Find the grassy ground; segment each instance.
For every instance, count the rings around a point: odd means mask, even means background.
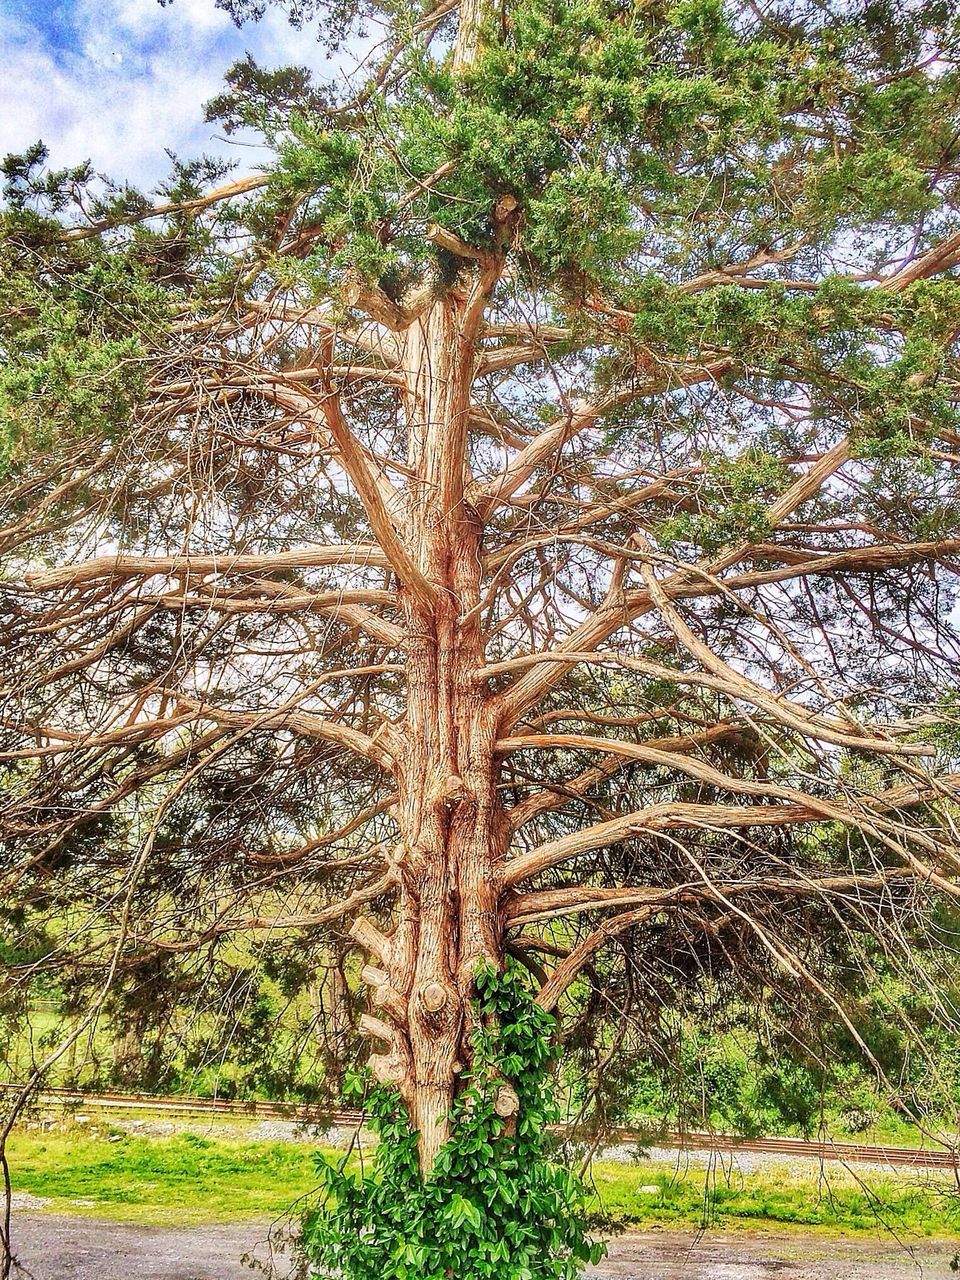
[[[300,1143],[214,1140],[190,1133],[160,1139],[70,1129],[43,1135],[16,1131],[7,1146],[14,1190],[43,1198],[51,1211],[110,1217],[118,1221],[138,1221],[155,1224],[216,1222],[281,1215],[314,1186],[314,1148]]]
[[[597,1162],[591,1173],[604,1212],[633,1226],[712,1227],[802,1227],[845,1232],[894,1231],[897,1235],[960,1237],[960,1197],[945,1178],[928,1173],[891,1175],[869,1170],[810,1164],[800,1167],[772,1163],[746,1175],[726,1167],[713,1169],[667,1167],[646,1162],[628,1166]]]
[[[26,1130],[14,1133],[9,1148],[15,1191],[43,1198],[49,1211],[109,1217],[119,1221],[182,1225],[282,1216],[315,1186],[314,1148],[305,1143],[256,1141],[185,1133],[163,1138],[141,1137],[102,1128],[92,1131],[76,1126],[44,1134]],[[591,1172],[601,1211],[632,1226],[808,1227],[836,1231],[876,1232],[881,1227],[915,1235],[960,1236],[960,1196],[945,1178],[928,1174],[882,1175],[872,1169],[850,1172],[839,1166],[795,1168],[773,1163],[749,1174],[727,1176],[722,1169],[680,1168],[644,1161],[633,1164],[595,1163]]]
[[[840,1142],[908,1147],[940,1147],[946,1144],[936,1139],[936,1134],[950,1135],[947,1142],[957,1130],[954,1117],[931,1117],[923,1127],[889,1110],[878,1115],[870,1125],[852,1128],[839,1113],[825,1113],[823,1125],[810,1131],[802,1131],[799,1127],[783,1124],[773,1127],[758,1136],[795,1137],[813,1140],[825,1139]],[[657,1135],[659,1123],[658,1117],[638,1115],[627,1127],[639,1132]],[[713,1126],[717,1132],[735,1131],[733,1126],[718,1123]]]

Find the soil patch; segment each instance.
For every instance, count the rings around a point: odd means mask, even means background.
[[[948,1280],[956,1244],[923,1243],[908,1249],[889,1241],[823,1238],[808,1234],[649,1232],[631,1234],[612,1242],[608,1260],[589,1274],[597,1280],[769,1280]],[[278,1278],[291,1275],[288,1260],[270,1252],[268,1222],[189,1227],[119,1224],[101,1219],[70,1217],[21,1209],[14,1218],[14,1241],[20,1263],[19,1280],[161,1280],[241,1280],[254,1274],[241,1260],[247,1254],[266,1263],[272,1256]]]

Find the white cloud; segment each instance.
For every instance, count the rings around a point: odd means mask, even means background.
[[[97,170],[148,188],[167,172],[165,146],[186,157],[204,152],[228,156],[247,169],[257,166],[258,152],[217,140],[217,129],[203,121],[203,104],[221,88],[224,72],[247,49],[269,66],[293,62],[312,66],[322,75],[334,72],[309,33],[294,31],[277,12],[260,24],[237,31],[229,18],[209,0],[178,0],[164,9],[154,0],[73,0],[75,39],[71,47],[53,47],[49,33],[5,8],[0,0],[0,47],[3,51],[5,75],[0,80],[0,151],[17,153],[41,137],[48,146],[55,167],[90,159]]]
[[[175,0],[173,7],[164,12],[155,0],[111,0],[106,7],[112,11],[114,25],[138,37],[156,30],[159,24],[178,26],[195,34],[207,32],[221,32],[232,27],[230,18],[210,0]],[[77,9],[82,9],[94,20],[103,11],[103,4],[82,0]]]

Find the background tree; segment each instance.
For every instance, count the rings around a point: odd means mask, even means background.
[[[276,156],[264,172],[226,184],[214,163],[177,164],[159,205],[78,171],[48,173],[42,148],[8,160],[3,274],[4,595],[5,879],[17,981],[60,964],[96,995],[148,965],[206,963],[237,935],[303,937],[305,958],[345,933],[364,955],[374,1075],[400,1092],[418,1136],[420,1171],[432,1170],[477,1046],[476,975],[519,955],[536,977],[542,1010],[629,1011],[652,1027],[684,990],[813,999],[870,1056],[851,983],[881,961],[901,981],[936,991],[943,952],[915,950],[957,892],[953,576],[957,551],[960,80],[957,6],[520,0],[494,5],[295,7],[333,45],[367,21],[384,37],[348,85],[314,85],[305,71],[238,64],[209,114],[230,129],[256,129]],[[495,1102],[504,1126],[515,1122],[518,1081],[502,1080]],[[941,1021],[954,1012],[946,994],[930,998]]]

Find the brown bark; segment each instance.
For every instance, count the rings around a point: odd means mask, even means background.
[[[400,1088],[420,1136],[421,1167],[428,1173],[449,1129],[447,1119],[455,1094],[457,1077],[469,1057],[469,1014],[475,970],[483,960],[498,965],[502,955],[502,923],[499,909],[508,827],[496,790],[496,722],[494,705],[475,675],[485,658],[478,612],[481,568],[481,521],[464,498],[467,429],[476,357],[477,304],[469,297],[453,291],[439,301],[404,333],[405,408],[410,442],[409,471],[418,478],[405,535],[423,579],[432,585],[432,599],[406,585],[400,591],[408,638],[407,709],[394,766],[400,839],[391,860],[399,898],[393,935],[379,944],[364,924],[355,934],[382,966],[365,972],[379,1017],[365,1028],[390,1047],[371,1061],[379,1078]]]

